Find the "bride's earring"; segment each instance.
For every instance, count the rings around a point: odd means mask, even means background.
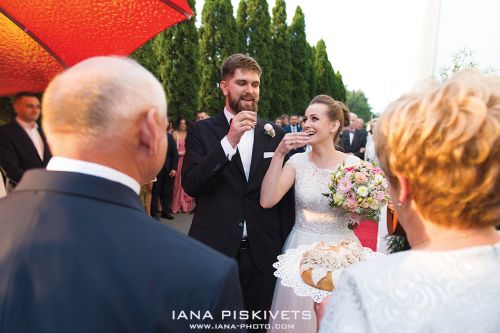
[[[398,207],[402,207],[404,205],[399,201],[398,200],[397,205]]]

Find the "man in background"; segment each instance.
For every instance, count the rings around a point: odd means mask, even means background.
[[[196,113],[196,121],[207,119],[209,118],[209,116],[206,112],[202,111],[200,111]]]
[[[303,131],[299,123],[299,119],[298,115],[294,114],[290,116],[289,121],[289,125],[284,128],[285,133],[295,133]],[[295,149],[291,149],[289,153],[289,157],[297,153],[301,153],[305,151],[305,147],[300,147]]]
[[[178,158],[179,158],[177,146],[172,134],[167,133],[167,137],[168,147],[165,162],[157,177],[157,181],[152,183],[151,217],[158,218],[158,199],[160,199],[162,210],[161,217],[171,220],[174,219],[171,208],[174,178],[177,173]],[[167,129],[168,127],[168,121],[167,119]]]
[[[356,128],[360,124],[358,121],[358,116],[354,113],[350,112],[349,115],[350,125],[341,133],[341,145],[345,153],[352,154],[360,158],[360,159],[364,159],[364,153],[366,145],[367,136],[367,132],[364,130]]]
[[[40,101],[37,95],[32,93],[25,92],[15,95],[13,102],[13,108],[16,114],[16,118],[10,123],[0,127],[0,164],[7,178],[8,190],[13,187],[19,182],[26,170],[45,167],[50,159],[51,155],[44,133],[37,123],[41,112]]]

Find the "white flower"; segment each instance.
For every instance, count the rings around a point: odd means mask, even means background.
[[[336,191],[333,195],[333,199],[335,203],[339,203],[344,201],[344,197],[337,192]]]
[[[368,194],[368,189],[364,186],[360,186],[356,191],[356,193],[362,197],[366,197]]]
[[[382,184],[383,180],[384,182],[384,177],[380,174],[376,174],[374,178],[375,183],[378,184]]]
[[[270,123],[266,123],[264,126],[264,129],[266,133],[266,135],[271,136],[269,137],[274,138],[276,134],[274,129],[273,127]]]

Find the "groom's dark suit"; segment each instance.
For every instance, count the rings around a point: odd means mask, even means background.
[[[189,235],[194,238],[231,257],[238,257],[242,238],[244,222],[246,223],[251,258],[259,270],[271,276],[274,270],[272,266],[281,252],[284,241],[293,226],[294,218],[293,193],[288,193],[282,201],[271,209],[265,209],[260,206],[260,191],[262,181],[271,161],[271,157],[284,135],[283,130],[274,126],[277,135],[273,138],[266,134],[264,127],[265,121],[258,119],[255,130],[249,177],[247,182],[239,152],[237,152],[229,162],[220,142],[228,132],[229,124],[223,111],[217,116],[190,124],[186,141],[186,153],[182,170],[183,189],[190,195],[198,199],[198,204]],[[269,304],[260,304],[260,309],[269,309],[274,286],[267,288],[263,285],[258,294],[269,294]],[[261,295],[249,295],[243,287],[246,306],[251,297]]]
[[[222,310],[237,310],[242,308],[241,290],[238,284],[237,266],[234,261],[148,217],[145,213],[137,194],[124,185],[101,178],[78,173],[40,170],[32,170],[27,172],[13,193],[0,201],[0,331],[49,333],[58,332],[198,332],[202,329],[190,329],[188,324],[200,321],[178,318],[181,311],[205,314],[208,310],[215,319]],[[207,319],[204,323],[214,323]]]

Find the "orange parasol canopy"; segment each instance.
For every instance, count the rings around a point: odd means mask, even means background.
[[[63,70],[87,58],[102,55],[128,55],[161,31],[192,16],[192,12],[186,0],[50,0],[0,0],[0,96],[11,95],[21,91],[42,92],[54,76]]]

